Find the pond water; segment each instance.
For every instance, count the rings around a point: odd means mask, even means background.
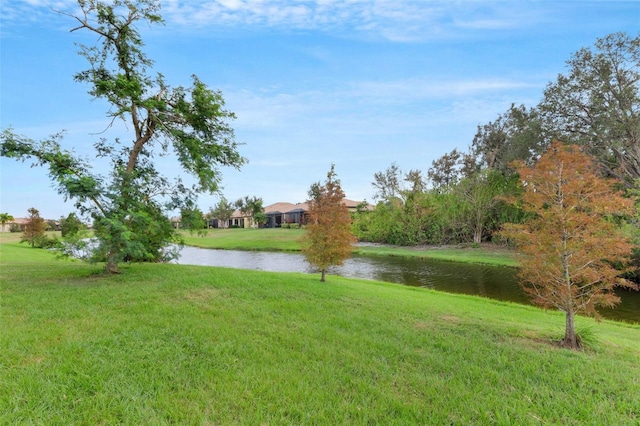
[[[529,300],[519,286],[515,276],[516,270],[511,268],[413,258],[378,256],[363,256],[353,255],[343,266],[331,268],[328,273],[347,277],[368,279],[434,289],[447,292],[482,296],[505,301],[528,304]],[[176,261],[180,264],[203,265],[278,272],[292,272],[315,273],[302,254],[292,253],[202,249],[193,247],[184,247]],[[623,291],[618,292],[622,298],[622,303],[612,310],[600,310],[601,314],[607,318],[640,323],[640,292]]]

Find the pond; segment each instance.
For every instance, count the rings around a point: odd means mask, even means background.
[[[401,257],[365,256],[353,255],[343,266],[331,268],[329,274],[374,280],[428,288],[448,292],[482,296],[499,300],[527,304],[529,300],[517,283],[514,268]],[[224,250],[205,249],[192,247],[184,247],[175,263],[184,264],[225,267],[278,272],[294,272],[311,273],[315,272],[306,261],[303,255],[294,253]],[[606,318],[640,323],[640,292],[619,291],[623,302],[614,309],[609,310],[601,309],[601,314]]]

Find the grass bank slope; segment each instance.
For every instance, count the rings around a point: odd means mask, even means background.
[[[181,231],[186,243],[191,246],[205,248],[240,250],[291,251],[300,251],[300,246],[298,240],[305,232],[301,229],[279,228],[251,229],[253,228],[233,228],[231,229],[210,229],[205,236],[199,236],[194,233],[190,233],[186,231]]]
[[[369,424],[638,424],[640,420],[640,327],[607,321],[597,324],[580,317],[578,327],[592,327],[593,347],[584,353],[557,348],[548,342],[561,336],[563,316],[529,307],[408,287],[329,276],[323,285],[315,275],[272,273],[189,266],[152,264],[123,266],[123,275],[103,276],[100,267],[54,259],[51,253],[11,243],[0,245],[1,310],[0,359],[0,424]]]
[[[273,229],[240,229],[210,229],[205,237],[183,231],[183,235],[187,245],[204,248],[223,249],[248,250],[300,251],[298,240],[304,233],[304,229],[277,228]],[[405,247],[381,245],[377,246],[360,246],[355,249],[356,253],[364,255],[416,257],[462,262],[478,263],[502,266],[517,266],[517,262],[512,251],[487,244],[476,247]]]

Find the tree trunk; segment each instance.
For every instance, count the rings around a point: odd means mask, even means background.
[[[118,268],[116,257],[116,254],[112,249],[109,253],[107,263],[105,268],[105,272],[114,274],[119,273]]]
[[[572,349],[580,349],[580,344],[578,338],[575,331],[574,313],[570,311],[566,311],[566,322],[565,335],[562,341],[562,346]]]
[[[326,273],[325,269],[322,269],[321,272],[321,280],[319,281],[324,282],[325,282],[325,271]]]
[[[482,241],[482,237],[484,226],[484,221],[482,215],[480,215],[477,211],[476,216],[474,234],[473,238],[473,242],[476,244],[480,244]]]
[[[475,227],[473,241],[476,244],[481,244],[482,240],[482,233],[483,229],[481,225]]]

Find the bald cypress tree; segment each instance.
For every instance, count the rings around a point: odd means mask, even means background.
[[[321,282],[325,282],[327,268],[334,265],[341,265],[351,255],[352,245],[356,240],[351,231],[351,218],[344,201],[344,194],[336,175],[333,163],[324,184],[314,183],[309,190],[309,217],[306,231],[301,240],[303,253],[309,263],[319,269],[321,273]]]
[[[563,347],[580,348],[580,340],[575,330],[575,314],[583,314],[598,317],[597,307],[612,307],[621,301],[613,289],[618,286],[636,287],[621,277],[632,248],[628,239],[617,233],[615,222],[610,217],[632,213],[633,202],[614,190],[614,181],[599,177],[593,160],[575,145],[566,147],[556,141],[532,168],[520,163],[517,169],[524,192],[518,202],[523,210],[532,216],[525,224],[505,224],[502,234],[515,242],[521,266],[519,274],[523,288],[532,298],[534,303],[547,308],[555,308],[565,313],[566,320],[565,335],[562,341]]]
[[[40,246],[45,236],[45,232],[47,228],[47,222],[40,215],[39,210],[33,207],[28,209],[29,217],[27,222],[25,225],[21,241],[29,243],[33,247]]]

